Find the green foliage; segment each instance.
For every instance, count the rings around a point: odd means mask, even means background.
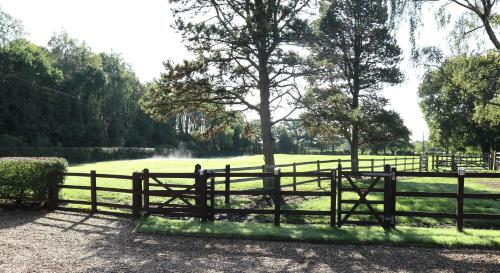
[[[1,10],[1,7],[0,9],[0,47],[15,39],[22,37],[24,33],[22,23],[18,20],[17,20]]]
[[[367,127],[366,131],[361,133],[361,139],[362,143],[359,147],[363,150],[370,149],[373,153],[377,153],[382,150],[387,154],[386,148],[390,150],[392,155],[396,154],[396,152],[407,152],[412,150],[412,146],[410,142],[411,131],[404,125],[404,122],[400,115],[396,112],[391,110],[383,110],[374,117],[371,124]]]
[[[15,156],[28,157],[58,157],[66,159],[70,163],[78,163],[115,160],[151,158],[155,155],[155,148],[137,148],[115,147],[79,147],[81,148],[73,147],[0,147],[0,157],[11,157]]]
[[[431,141],[451,151],[465,151],[468,146],[480,146],[482,151],[486,153],[493,149],[498,149],[500,144],[498,137],[500,133],[499,119],[500,115],[500,105],[498,101],[500,97],[500,53],[493,51],[483,55],[462,55],[447,59],[441,66],[427,72],[419,88],[420,105],[431,132]]]
[[[303,60],[295,46],[308,37],[310,30],[307,19],[307,12],[313,0],[255,1],[217,0],[213,1],[191,0],[169,0],[175,19],[175,27],[181,34],[187,48],[194,54],[194,59],[177,64],[170,61],[165,62],[166,72],[162,76],[157,86],[152,89],[146,101],[150,115],[156,118],[163,118],[179,114],[183,115],[194,112],[200,112],[212,119],[226,120],[232,116],[234,112],[255,111],[259,116],[261,129],[260,135],[266,165],[274,165],[272,126],[289,115],[276,117],[274,110],[282,108],[281,102],[288,102],[290,107],[300,96],[293,79],[301,74],[304,67]]]
[[[292,139],[286,131],[282,131],[279,135],[278,142],[278,151],[281,153],[292,153],[296,152],[296,146],[294,143]]]
[[[34,146],[38,147],[57,146],[82,147],[107,146],[115,147],[126,146],[163,146],[176,144],[175,124],[167,122],[162,124],[154,121],[145,115],[139,104],[146,88],[140,83],[135,74],[118,54],[94,53],[87,45],[69,37],[65,32],[53,37],[49,43],[49,49],[35,45],[24,39],[17,39],[0,48],[0,123],[0,146]]]
[[[233,154],[240,154],[248,152],[252,149],[252,145],[251,136],[243,134],[242,130],[245,125],[241,118],[236,118],[231,125],[226,125],[223,120],[221,124],[217,125],[219,121],[208,120],[207,130],[200,129],[196,131],[191,132],[192,138],[188,143],[190,148],[196,152],[196,154],[204,156],[211,155],[226,154],[224,155]]]
[[[30,197],[34,198],[47,199],[51,183],[63,184],[64,178],[58,174],[66,171],[67,165],[66,160],[59,158],[0,158],[0,195],[8,197],[15,200],[21,200],[25,197]]]
[[[338,135],[347,140],[351,148],[351,155],[353,159],[357,158],[359,146],[370,141],[366,136],[373,126],[377,124],[377,118],[384,113],[387,100],[377,95],[384,84],[396,84],[402,80],[402,75],[398,67],[401,51],[391,34],[388,24],[388,15],[385,7],[372,1],[355,0],[351,1],[334,0],[324,2],[320,10],[321,16],[316,25],[316,38],[312,45],[313,56],[312,69],[319,71],[310,77],[311,87],[306,94],[304,101],[307,111],[302,117],[310,132],[315,135]]]

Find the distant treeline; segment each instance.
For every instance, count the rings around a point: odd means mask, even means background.
[[[188,112],[160,121],[154,120],[146,114],[147,110],[141,103],[149,88],[154,82],[146,84],[140,82],[134,72],[119,55],[112,53],[94,53],[88,46],[69,37],[66,32],[52,37],[46,48],[34,44],[23,38],[14,39],[0,46],[0,139],[0,147],[40,147],[36,149],[3,149],[10,152],[4,154],[13,157],[12,151],[19,150],[18,156],[61,156],[67,158],[69,162],[84,162],[117,159],[150,157],[137,150],[126,150],[114,151],[115,156],[110,156],[110,149],[80,149],[80,147],[159,147],[176,148],[183,142],[183,148],[195,151],[197,156],[253,154],[261,152],[260,127],[258,122],[246,122],[242,116],[233,116],[231,121],[210,119],[202,113]],[[324,143],[310,137],[299,121],[285,125],[276,127],[276,151],[286,153],[306,152],[311,148],[323,149]],[[62,156],[60,147],[77,147]],[[55,147],[52,151],[44,147]]]
[[[139,81],[134,73],[118,54],[110,53],[94,53],[85,44],[77,42],[64,33],[51,39],[47,48],[37,46],[22,38],[11,41],[0,48],[0,134],[0,146],[7,146],[136,146],[175,145],[175,131],[173,122],[159,123],[147,117],[141,109],[139,103],[146,89]]]
[[[144,100],[162,82],[141,83],[132,69],[119,54],[111,53],[97,53],[84,43],[73,39],[65,32],[53,36],[45,47],[31,43],[23,34],[21,23],[0,10],[0,143],[7,156],[59,156],[67,158],[69,162],[79,162],[150,157],[151,153],[139,149],[95,148],[91,147],[147,147],[182,148],[193,151],[197,156],[256,154],[261,153],[262,145],[260,122],[246,120],[240,113],[221,121],[200,112],[180,111],[157,120],[151,118],[151,112]],[[349,149],[344,139],[310,132],[300,121],[289,121],[273,126],[274,151],[280,153],[346,153]],[[360,152],[405,152],[412,149],[407,132],[402,143],[391,141],[373,143],[361,147]],[[183,109],[181,105],[167,105],[171,107]]]
[[[212,126],[215,121],[210,120],[198,113],[188,113],[160,121],[152,120],[141,107],[141,100],[147,94],[148,84],[141,83],[129,65],[116,53],[95,53],[85,44],[71,38],[65,32],[51,38],[47,47],[38,46],[20,36],[0,43],[0,147],[17,147],[21,146],[40,147],[177,147],[181,141],[190,149],[201,149],[216,152],[253,152],[258,144],[240,116],[231,126],[226,125],[208,133],[198,133],[204,128]],[[81,157],[89,157],[82,152]]]

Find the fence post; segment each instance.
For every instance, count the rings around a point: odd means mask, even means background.
[[[397,167],[398,166],[397,159],[398,159],[396,155],[395,159],[395,163],[394,166]]]
[[[96,180],[96,172],[95,170],[91,170],[90,173],[90,184],[91,190],[90,188],[91,194],[91,208],[90,212],[92,213],[96,213],[97,211],[97,199]]]
[[[265,189],[266,181],[266,179],[270,179],[266,177],[262,177],[263,181],[262,179],[263,185],[263,189]],[[262,173],[265,173],[266,171],[266,165],[262,165],[261,169],[262,168],[261,172],[262,170]],[[263,195],[264,198],[266,195]]]
[[[279,168],[275,168],[274,171],[274,183],[275,181],[274,188],[274,223],[275,227],[280,225],[281,201],[281,180],[280,182],[281,173]]]
[[[336,175],[336,171],[337,170],[333,169],[331,171],[331,178],[330,176],[331,181],[330,192],[331,196],[330,209],[331,214],[330,215],[330,225],[331,227],[335,227],[336,207],[336,179],[337,181]]]
[[[141,180],[139,174],[135,171],[132,176],[133,178],[132,182],[133,194],[132,200],[133,204],[132,203],[133,210],[132,215],[135,219],[139,218],[141,209],[142,197]]]
[[[452,171],[457,171],[457,164],[455,162],[455,156],[453,153],[451,156],[451,171],[454,172]]]
[[[318,187],[321,187],[321,178],[319,174],[321,169],[320,168],[320,162],[321,161],[317,160],[317,170],[318,174],[317,181]]]
[[[144,206],[145,214],[146,216],[150,214],[148,211],[149,209],[149,168],[148,170],[147,168],[143,170],[143,180],[144,198]]]
[[[293,190],[295,193],[297,189],[296,185],[297,187],[296,182],[297,184],[296,177],[296,164],[297,163],[293,162]]]
[[[201,165],[196,163],[194,171],[195,179],[195,194],[196,196],[195,201],[195,205],[198,209],[199,208],[201,207],[200,194],[200,177]],[[200,219],[201,217],[201,211],[200,213]]]
[[[225,205],[229,205],[230,203],[230,166],[228,163],[225,167],[225,190],[224,199]]]
[[[210,184],[210,220],[213,222],[215,219],[215,201],[216,203],[215,196],[215,177],[214,173],[215,173],[212,169],[211,173]]]
[[[58,199],[58,193],[59,189],[58,184],[58,179],[54,176],[64,176],[64,172],[59,174],[54,174],[51,179],[49,183],[48,201],[47,205],[49,211],[53,211],[57,209],[59,200]]]
[[[337,224],[338,228],[340,228],[342,223],[341,224],[341,219],[342,199],[342,166],[339,162],[337,170],[337,197],[338,195],[337,202]]]
[[[374,160],[372,157],[371,162],[371,172],[374,172]]]
[[[456,219],[456,226],[458,231],[461,232],[463,231],[463,217],[464,195],[464,182],[465,170],[464,168],[460,168],[458,172],[457,188]]]
[[[396,167],[392,167],[390,171],[391,171],[391,214],[392,212],[391,227],[394,228],[395,228],[396,222],[396,197],[397,188],[396,187],[397,180],[396,173],[397,169]]]
[[[384,176],[384,211],[383,216],[384,214],[383,223],[383,227],[385,230],[389,230],[391,226],[392,215],[391,210],[392,201],[391,198],[392,193],[391,186],[391,177],[389,176],[391,169],[390,165],[385,165],[384,168],[384,172],[387,176]]]
[[[206,222],[208,218],[207,211],[208,213],[207,202],[207,170],[202,170],[200,169],[197,174],[196,185],[198,201],[198,205],[200,209],[200,215],[202,222]]]
[[[412,165],[411,163],[412,167],[411,169],[413,169],[410,171],[415,171],[414,163],[415,159],[415,156],[412,156]]]

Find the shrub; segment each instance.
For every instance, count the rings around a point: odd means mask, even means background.
[[[149,158],[155,155],[155,148],[139,148],[117,147],[29,147],[25,147],[0,147],[0,157],[9,157],[13,156],[30,157],[56,157],[65,158],[70,163],[81,163],[101,161],[121,160],[126,159],[134,159]]]
[[[65,159],[59,158],[35,158],[13,157],[0,158],[0,196],[7,197],[14,200],[22,200],[28,197],[39,199],[48,199],[49,194],[49,190],[51,183],[63,184],[64,177],[57,174],[66,171],[67,163]]]

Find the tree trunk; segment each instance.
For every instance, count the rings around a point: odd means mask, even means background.
[[[266,172],[273,172],[275,164],[274,158],[273,147],[273,142],[271,128],[270,114],[269,109],[267,111],[261,110],[260,114],[261,126],[261,135],[263,142],[263,152],[265,167]],[[263,178],[263,186],[265,190],[273,189],[273,178]],[[269,105],[266,107],[269,108]]]
[[[492,149],[491,150],[491,145],[488,145],[490,144],[484,142],[480,142],[480,145],[481,151],[483,154],[488,153],[490,153]]]
[[[355,172],[359,171],[359,160],[358,156],[359,144],[359,125],[355,124],[353,125],[352,134],[352,142],[350,151],[351,161],[351,170]]]
[[[263,152],[265,167],[265,172],[273,172],[275,165],[273,147],[273,140],[271,128],[270,96],[270,92],[269,88],[270,84],[269,74],[265,60],[261,60],[259,66],[259,80],[260,102],[260,111],[259,111],[261,126],[261,136],[263,144]],[[264,190],[273,189],[273,178],[263,178],[263,186]]]
[[[357,32],[359,27],[356,20],[354,27],[356,31],[354,39],[354,53],[353,76],[353,86],[351,90],[352,94],[352,112],[356,111],[359,107],[360,80],[360,64],[362,48],[362,39],[361,35]],[[359,136],[360,126],[358,120],[354,120],[352,130],[351,160],[351,170],[355,172],[359,171],[358,151],[359,147]]]

